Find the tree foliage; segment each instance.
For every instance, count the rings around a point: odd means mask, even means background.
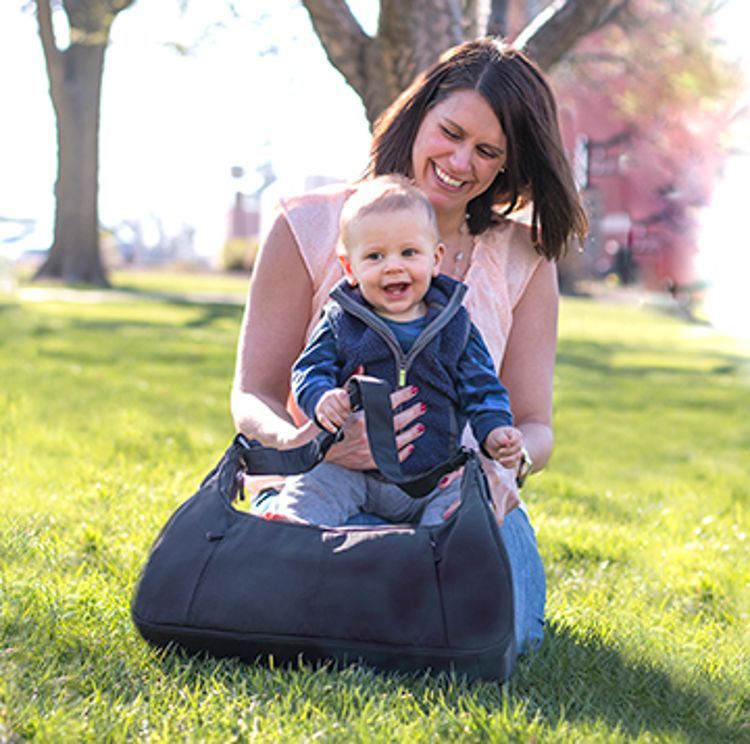
[[[621,115],[628,120],[662,117],[672,118],[685,113],[692,115],[698,111],[717,111],[739,93],[741,77],[735,64],[723,57],[720,42],[712,32],[712,15],[718,5],[711,0],[687,0],[677,3],[672,0],[631,0],[626,12],[620,15],[617,22],[584,40],[578,49],[568,56],[563,70],[556,71],[558,76],[576,80],[594,89],[606,84]]]
[[[696,258],[701,240],[701,210],[709,205],[727,153],[727,138],[741,93],[742,75],[736,62],[729,59],[721,41],[715,37],[714,14],[721,4],[708,0],[634,0],[616,23],[584,40],[553,73],[560,101],[575,103],[569,108],[578,130],[587,134],[592,177],[587,194],[598,213],[618,215],[617,221],[592,221],[594,231],[591,246],[626,246],[639,268],[641,282],[654,289],[667,287],[676,294],[680,287],[697,286],[701,278]],[[601,271],[608,258],[594,249],[593,258]]]
[[[718,4],[709,0],[631,0],[628,10],[616,23],[585,39],[555,72],[555,80],[561,99],[585,96],[602,121],[616,121],[619,131],[628,133],[630,143],[624,148],[624,166],[639,183],[639,204],[634,213],[644,219],[680,214],[687,208],[706,206],[715,176],[724,154],[722,136],[726,132],[741,90],[742,77],[736,65],[726,58],[712,31],[712,16]]]

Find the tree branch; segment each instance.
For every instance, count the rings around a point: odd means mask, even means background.
[[[71,44],[81,44],[87,46],[104,46],[108,43],[111,26],[117,14],[131,6],[135,0],[62,0],[63,7],[69,19],[71,34]]]
[[[434,63],[443,51],[463,41],[462,10],[460,0],[381,0],[381,10],[378,32],[378,38],[387,50],[395,50],[397,56],[386,60],[386,67],[396,73],[395,83],[398,92],[410,84],[417,74]]]
[[[488,21],[487,30],[488,35],[503,37],[507,36],[507,22],[508,0],[492,0],[490,16]]]
[[[53,28],[50,0],[35,0],[39,33],[41,40],[50,87],[53,91],[57,89],[57,83],[60,79],[62,74],[62,56],[56,45]]]
[[[463,21],[462,25],[463,31],[463,35],[465,39],[473,39],[484,35],[486,27],[486,18],[483,18],[484,5],[483,0],[461,0],[461,6]]]
[[[629,0],[620,0],[613,5],[612,0],[556,0],[536,16],[532,21],[519,35],[513,44],[518,48],[522,48],[544,69],[548,69],[560,60],[583,36],[599,28],[627,6]]]
[[[110,7],[114,15],[130,7],[136,0],[110,0]]]
[[[349,84],[360,96],[364,95],[366,88],[366,75],[363,62],[367,48],[373,40],[364,32],[344,0],[301,0],[308,13],[315,31],[318,36],[330,62],[342,74]]]
[[[617,22],[629,7],[630,0],[620,0],[619,2],[615,2],[610,9],[603,14],[598,27],[604,26],[612,22]]]

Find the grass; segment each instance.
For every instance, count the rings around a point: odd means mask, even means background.
[[[556,453],[546,472],[531,479],[526,492],[548,574],[549,632],[540,652],[521,661],[509,685],[466,684],[456,679],[384,676],[363,668],[280,670],[155,652],[140,639],[129,618],[129,604],[140,567],[159,528],[219,456],[232,434],[228,398],[241,305],[195,303],[171,294],[170,280],[114,279],[127,293],[105,302],[33,302],[6,295],[0,305],[0,741],[410,741],[609,741],[746,742],[750,737],[749,568],[750,350],[700,327],[642,309],[568,298],[563,302],[556,386]],[[218,291],[215,284],[186,283],[180,290]],[[238,286],[220,291],[244,294]]]

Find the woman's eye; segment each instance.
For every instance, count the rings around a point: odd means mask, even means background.
[[[458,140],[461,138],[459,133],[444,126],[439,127],[443,133],[447,137],[452,140]]]
[[[481,156],[486,159],[495,159],[499,157],[498,153],[494,150],[480,146],[477,149]]]

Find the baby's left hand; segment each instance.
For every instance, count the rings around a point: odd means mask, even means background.
[[[522,433],[517,429],[513,427],[498,427],[490,431],[485,440],[483,446],[484,450],[494,459],[507,468],[517,468],[520,461],[523,439]]]

